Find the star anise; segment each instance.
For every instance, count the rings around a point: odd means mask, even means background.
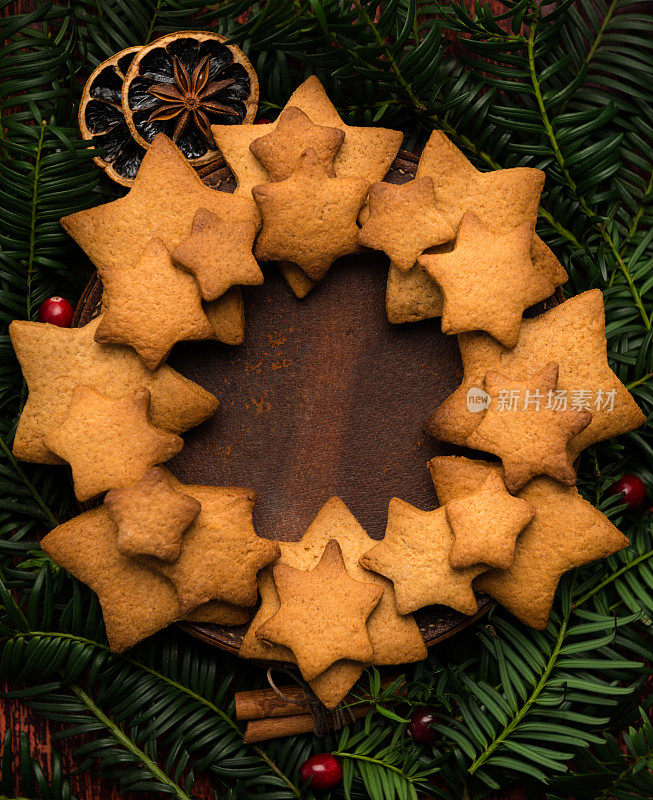
[[[213,141],[210,129],[210,122],[205,111],[209,111],[215,114],[235,115],[234,109],[218,102],[213,97],[235,82],[233,78],[217,81],[208,82],[210,69],[210,57],[206,56],[199,62],[191,74],[177,57],[173,56],[174,83],[158,83],[149,87],[148,92],[163,101],[164,105],[154,110],[147,121],[178,119],[171,139],[175,142],[186,129],[192,117],[196,127],[211,146]]]

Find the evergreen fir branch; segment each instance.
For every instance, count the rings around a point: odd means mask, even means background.
[[[14,736],[11,730],[6,731],[0,756],[0,800],[11,798],[17,800],[76,800],[71,793],[69,780],[64,777],[60,755],[56,748],[52,750],[49,764],[43,764],[32,755],[26,733],[21,732],[18,737],[18,773],[14,768]],[[20,791],[20,796],[16,793]]]
[[[228,674],[212,700],[210,687],[215,678],[215,661],[197,653],[187,666],[178,671],[180,655],[175,644],[169,642],[162,648],[144,644],[127,657],[111,654],[107,644],[92,637],[104,634],[97,626],[101,617],[96,602],[87,604],[88,590],[74,592],[67,605],[59,611],[59,623],[54,619],[56,579],[63,577],[62,572],[49,561],[31,581],[24,572],[15,583],[15,590],[29,598],[30,615],[27,619],[1,580],[0,598],[6,614],[11,612],[18,627],[0,633],[3,646],[0,658],[0,675],[33,685],[21,691],[23,698],[33,697],[31,705],[45,715],[73,725],[64,735],[103,731],[132,755],[134,764],[139,764],[138,753],[142,740],[148,748],[158,741],[196,767],[209,770],[222,777],[254,778],[272,785],[283,797],[299,797],[299,790],[264,748],[253,745],[243,745],[241,730],[234,720],[231,697],[232,675]],[[149,778],[138,769],[118,778],[132,791],[139,787],[150,788],[153,780],[158,790],[177,794],[177,788],[167,785],[155,760],[145,765]],[[92,752],[102,759],[106,750],[109,761],[115,749],[105,737],[87,746],[80,754]],[[196,682],[203,662],[214,676],[210,682]],[[119,726],[127,715],[130,719],[131,737]],[[99,725],[89,722],[80,709],[83,705]],[[189,640],[184,651],[190,655],[194,649]],[[69,691],[76,695],[82,706],[76,705]],[[86,685],[70,685],[82,679]],[[48,577],[54,568],[55,580]],[[112,709],[113,717],[104,708]]]
[[[103,57],[171,30],[213,28],[245,47],[261,77],[263,111],[279,109],[306,74],[317,73],[347,122],[403,128],[409,147],[419,147],[434,126],[443,129],[482,169],[532,165],[548,172],[538,228],[570,273],[569,294],[598,286],[604,293],[610,363],[647,413],[653,409],[652,265],[653,109],[650,75],[653,24],[641,4],[614,0],[564,0],[541,8],[530,0],[507,2],[501,15],[478,3],[471,13],[463,3],[361,0],[345,6],[337,0],[232,2],[206,7],[189,0],[119,0],[46,3],[37,1],[33,12],[0,18],[4,82],[0,86],[3,121],[0,148],[0,314],[5,326],[12,318],[30,318],[45,296],[64,293],[74,300],[90,269],[57,225],[58,217],[116,194],[99,176],[74,124],[80,82]],[[150,790],[157,777],[134,764],[137,752],[145,755],[180,792],[190,793],[195,773],[207,771],[219,782],[221,795],[237,797],[255,789],[270,797],[296,797],[294,774],[311,749],[330,747],[344,755],[347,790],[354,796],[406,796],[421,775],[434,781],[419,788],[447,800],[476,797],[518,776],[550,782],[555,792],[575,775],[558,776],[572,758],[579,785],[598,786],[593,796],[643,796],[650,738],[643,721],[623,735],[633,749],[625,762],[612,728],[633,722],[632,696],[649,672],[636,665],[653,659],[653,648],[645,635],[653,615],[653,545],[649,521],[628,520],[616,500],[604,501],[605,490],[626,468],[639,472],[653,489],[651,427],[593,447],[581,460],[581,488],[632,540],[626,550],[563,581],[548,629],[541,633],[528,631],[497,609],[487,625],[457,636],[455,648],[439,647],[428,665],[406,670],[406,703],[435,703],[443,708],[439,741],[430,749],[406,739],[404,717],[388,708],[380,692],[374,715],[350,728],[344,745],[299,737],[254,748],[244,746],[230,704],[235,678],[232,660],[207,656],[202,647],[169,631],[122,657],[108,653],[99,606],[89,591],[54,567],[36,545],[42,530],[68,514],[71,497],[54,468],[14,464],[7,453],[26,392],[6,335],[0,342],[3,461],[0,465],[0,559],[7,588],[0,587],[0,671],[11,679],[17,695],[54,718],[76,715],[65,733],[95,731],[81,768],[106,755],[105,770],[135,789]],[[357,736],[363,744],[382,718],[382,738],[355,758]],[[74,685],[84,692],[103,718],[68,688]],[[129,740],[121,744],[112,733],[112,725]],[[463,31],[452,51],[448,37]]]

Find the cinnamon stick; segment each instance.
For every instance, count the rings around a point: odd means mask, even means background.
[[[303,692],[300,686],[283,686],[278,691],[291,702],[286,701],[271,689],[244,691],[235,693],[235,699],[236,719],[241,720],[246,720],[281,717],[308,714],[308,706]]]
[[[309,708],[302,690],[299,685],[279,687],[278,693],[271,689],[264,689],[235,692],[236,719],[241,720],[255,720],[309,714]],[[393,671],[382,679],[381,686],[385,689],[397,676],[397,672]],[[344,701],[346,703],[353,703],[357,699],[348,694]],[[283,698],[288,698],[289,702]]]
[[[264,741],[312,732],[315,728],[313,719],[309,713],[259,719],[253,719],[247,722],[246,729],[243,737],[244,743],[251,743]],[[370,709],[370,705],[353,706],[350,710],[354,720],[365,716]]]

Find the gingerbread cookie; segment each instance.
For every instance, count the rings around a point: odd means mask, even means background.
[[[183,438],[154,427],[149,420],[150,391],[143,387],[130,395],[113,399],[105,397],[94,389],[81,385],[74,390],[68,411],[60,426],[46,435],[45,444],[53,453],[71,465],[76,498],[82,502],[87,501],[110,489],[126,487],[140,480],[155,465],[170,459],[183,448]]]
[[[343,502],[335,496],[326,502],[300,540],[296,542],[280,542],[281,551],[280,562],[306,571],[316,565],[329,540],[334,538],[340,546],[348,573],[356,580],[376,583],[384,588],[383,596],[369,617],[367,625],[374,652],[374,663],[381,665],[401,664],[424,659],[427,654],[423,639],[412,615],[401,615],[397,610],[393,586],[388,580],[359,566],[359,559],[374,543]],[[266,660],[293,661],[292,653],[286,648],[261,642],[256,635],[257,628],[279,609],[279,600],[270,574],[265,570],[259,577],[261,605],[244,638],[240,653],[242,657]],[[345,696],[362,672],[363,665],[347,660],[340,660],[311,682],[312,689],[327,707],[332,708]]]
[[[229,288],[241,285],[259,285],[263,283],[263,275],[252,253],[253,245],[258,226],[249,221],[237,222],[233,221],[225,222],[207,209],[201,208],[196,213],[193,220],[190,236],[174,248],[171,255],[175,264],[192,274],[198,283],[203,300],[211,301],[220,298]]]
[[[183,620],[202,624],[214,624],[226,626],[238,626],[246,624],[251,619],[251,609],[237,606],[219,601],[211,601],[198,607],[182,618]]]
[[[180,341],[209,339],[214,337],[214,330],[202,309],[197,283],[192,276],[175,266],[168,250],[159,239],[151,239],[142,255],[132,267],[99,267],[98,271],[104,287],[103,298],[105,309],[95,335],[96,341],[106,344],[124,344],[133,347],[150,370],[156,369],[167,357],[174,344]]]
[[[551,479],[538,477],[529,482],[518,495],[534,509],[533,519],[517,540],[513,563],[508,570],[490,570],[476,579],[475,588],[491,595],[523,622],[538,629],[546,628],[557,586],[562,575],[571,569],[608,556],[626,547],[629,542],[601,512],[581,497],[575,487],[566,487]],[[461,457],[440,457],[431,460],[429,464],[440,503],[448,503],[479,489],[490,474],[502,472],[499,466]]]
[[[486,373],[485,388],[489,395],[490,404],[480,423],[466,441],[470,447],[495,454],[502,460],[506,486],[510,492],[517,492],[532,478],[538,475],[547,475],[562,483],[572,485],[576,483],[576,473],[568,451],[569,442],[590,424],[592,416],[588,410],[556,409],[554,391],[558,381],[558,364],[551,362],[542,372],[532,375],[527,381],[516,381],[494,372]]]
[[[399,150],[403,136],[401,132],[383,128],[349,126],[343,122],[317,77],[311,76],[294,91],[283,110],[293,107],[302,110],[315,125],[340,129],[345,133],[344,141],[335,159],[334,166],[336,177],[365,178],[370,184],[382,180]],[[250,150],[250,146],[254,141],[274,132],[279,120],[268,124],[218,125],[210,126],[215,140],[237,180],[236,193],[249,198],[254,187],[270,180],[268,173]]]
[[[360,563],[366,568],[379,573],[390,579],[394,584],[397,606],[400,613],[407,614],[425,606],[435,604],[446,605],[465,614],[474,614],[478,607],[471,585],[475,577],[487,568],[483,566],[476,566],[463,569],[453,569],[450,563],[450,554],[455,541],[443,507],[432,511],[422,511],[394,497],[389,504],[387,529],[384,538],[360,558]]]
[[[444,300],[442,292],[438,285],[417,262],[408,272],[402,272],[392,262],[389,268],[386,289],[386,314],[389,322],[393,324],[402,324],[408,322],[414,322],[442,315]]]
[[[250,144],[249,149],[266,170],[271,181],[280,181],[290,177],[296,167],[301,155],[310,147],[315,153],[317,158],[331,177],[335,177],[333,162],[345,138],[344,131],[338,128],[315,125],[306,113],[297,107],[287,106],[279,114],[273,131],[255,140]]]
[[[204,304],[204,311],[212,326],[217,340],[227,345],[238,345],[244,341],[245,321],[244,304],[240,287],[234,286],[217,299]]]
[[[57,564],[87,585],[97,594],[101,605],[110,648],[115,652],[122,652],[180,618],[180,609],[174,589],[166,578],[148,569],[138,561],[121,554],[117,546],[117,531],[104,506],[99,506],[72,519],[52,530],[41,542],[41,547]]]
[[[42,549],[61,567],[89,586],[98,596],[101,605],[110,648],[115,652],[122,652],[150,635],[180,619],[227,625],[238,625],[247,622],[249,612],[236,606],[214,602],[196,608],[186,617],[182,614],[173,586],[165,577],[148,569],[144,563],[121,553],[118,547],[118,532],[105,506],[101,505],[74,518],[52,530],[41,542]]]
[[[273,569],[273,576],[280,602],[280,608],[275,615],[257,629],[257,637],[286,646],[293,652],[302,675],[307,681],[315,678],[338,660],[369,661],[373,658],[373,650],[366,623],[368,617],[381,598],[384,590],[377,585],[353,580],[347,572],[339,545],[335,540],[330,540],[318,564],[310,570],[304,571],[278,563]]]
[[[86,253],[99,270],[132,267],[143,253],[151,238],[159,238],[170,252],[190,234],[193,219],[198,208],[205,208],[227,223],[248,221],[258,225],[258,214],[252,199],[217,191],[206,186],[173,143],[163,134],[156,134],[144,157],[135,180],[128,194],[120,199],[64,217],[60,223]]]
[[[478,330],[484,330],[508,348],[517,344],[523,313],[526,309],[550,296],[555,290],[553,283],[532,264],[531,251],[535,219],[523,223],[512,230],[501,234],[495,233],[472,212],[466,211],[459,226],[455,246],[451,252],[423,255],[419,259],[419,264],[438,285],[443,292],[442,331],[449,334]]]
[[[360,581],[377,583],[385,589],[381,600],[370,616],[368,626],[374,650],[374,663],[380,665],[401,664],[426,658],[426,648],[416,623],[412,616],[404,616],[398,612],[391,582],[362,568],[359,563],[359,558],[375,544],[341,499],[334,496],[325,503],[301,539],[296,542],[280,542],[281,553],[280,562],[299,569],[310,569],[317,563],[328,542],[334,538],[341,548],[347,570],[352,578]],[[252,625],[253,630],[266,618],[259,612]],[[247,657],[262,657],[260,653],[256,654],[252,650]],[[285,654],[278,653],[274,656],[282,660]],[[269,649],[267,657],[273,657]],[[251,637],[245,636],[245,643]],[[244,643],[246,654],[248,648]]]
[[[427,249],[454,239],[455,231],[446,219],[437,212],[432,178],[424,177],[399,185],[376,183],[369,190],[369,216],[361,228],[358,241],[364,246],[384,251],[398,270],[405,273],[414,266],[419,256]]]
[[[255,635],[262,622],[269,620],[279,609],[280,603],[270,567],[259,573],[258,584],[261,600],[257,612],[244,636],[239,652],[240,657],[266,661],[296,663],[296,659],[290,649],[282,645],[263,642]],[[334,709],[347,694],[362,674],[365,664],[344,659],[335,663],[311,681],[309,686],[327,709]]]
[[[453,567],[462,568],[482,564],[506,570],[513,561],[515,545],[518,536],[532,519],[534,512],[527,502],[511,495],[499,475],[492,473],[486,479],[477,492],[450,501],[444,507],[448,522],[455,537],[449,560]]]
[[[628,391],[610,368],[607,359],[603,299],[600,290],[590,290],[570,299],[540,316],[522,321],[518,343],[513,349],[507,349],[484,333],[471,333],[458,335],[464,370],[463,383],[429,418],[426,425],[427,432],[439,439],[463,445],[481,421],[484,404],[476,402],[487,372],[494,371],[514,380],[525,380],[542,370],[542,366],[552,362],[560,365],[556,392],[561,404],[576,410],[589,410],[593,416],[590,424],[571,440],[569,451],[572,462],[583,449],[594,443],[617,436],[644,423],[645,417]]]
[[[118,549],[125,556],[151,555],[163,561],[171,562],[179,558],[183,533],[196,518],[200,511],[199,501],[172,488],[163,469],[154,466],[138,483],[128,487],[109,491],[104,499],[108,514],[118,529]]]
[[[417,179],[427,176],[433,180],[438,210],[456,230],[465,212],[470,210],[493,231],[501,235],[522,224],[536,218],[545,173],[531,168],[512,168],[483,173],[477,170],[441,131],[434,131],[423,149],[416,174]],[[399,319],[404,316],[407,322],[438,315],[438,303],[433,301],[433,289],[427,282],[412,275],[400,283],[396,278],[388,285],[387,305],[389,318]],[[536,234],[532,241],[531,256],[534,266],[554,287],[566,283],[568,275],[552,252]],[[421,291],[425,286],[427,291],[424,296]]]
[[[97,344],[94,339],[101,317],[80,328],[63,328],[49,324],[14,320],[9,327],[9,333],[29,390],[27,402],[21,414],[13,446],[14,454],[21,459],[43,463],[62,463],[60,459],[45,446],[45,437],[50,433],[58,431],[68,410],[75,387],[83,383],[110,398],[123,396],[145,386],[150,392],[150,421],[158,428],[180,433],[209,418],[219,406],[216,397],[165,365],[154,371],[148,370],[134,351],[127,347]]]
[[[263,224],[255,245],[255,255],[260,260],[285,260],[294,262],[313,280],[322,279],[336,258],[359,250],[357,217],[368,191],[368,182],[358,178],[330,178],[313,150],[309,149],[300,157],[297,168],[290,178],[280,182],[264,184],[254,187],[252,193],[261,213]]]
[[[186,485],[169,476],[170,485],[200,502],[202,511],[183,535],[180,557],[172,565],[150,558],[144,559],[149,567],[162,573],[173,583],[183,612],[185,612],[210,600],[218,600],[240,606],[254,606],[257,599],[256,577],[259,570],[278,559],[279,547],[277,543],[258,537],[253,529],[252,512],[257,495],[253,490],[241,488]]]

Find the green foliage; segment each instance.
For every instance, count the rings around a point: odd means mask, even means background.
[[[461,2],[299,0],[235,1],[206,6],[189,0],[36,1],[32,12],[17,14],[8,0],[0,0],[1,113],[0,146],[0,479],[0,676],[10,682],[13,696],[64,726],[62,736],[78,741],[78,765],[117,779],[124,790],[191,798],[197,775],[208,776],[217,797],[297,798],[297,768],[309,753],[328,749],[341,754],[346,785],[333,796],[410,799],[418,792],[445,799],[482,798],[491,788],[525,780],[533,794],[548,781],[552,797],[640,798],[650,794],[652,733],[647,700],[639,713],[637,697],[653,663],[650,628],[653,611],[653,533],[650,516],[629,517],[605,489],[625,471],[635,471],[653,491],[651,425],[587,451],[580,470],[582,491],[630,537],[631,547],[605,561],[575,571],[563,580],[547,630],[529,631],[497,608],[489,620],[433,651],[428,664],[407,668],[400,699],[369,673],[373,712],[336,738],[295,737],[256,747],[244,744],[231,702],[234,689],[261,683],[261,673],[169,629],[121,657],[108,651],[98,603],[86,588],[62,572],[37,547],[41,533],[72,513],[70,492],[58,469],[16,463],[9,450],[26,391],[5,330],[12,318],[34,318],[40,301],[55,292],[75,301],[91,269],[57,224],[59,217],[118,193],[99,174],[75,126],[81,84],[96,64],[116,51],[175,29],[215,28],[245,48],[261,77],[262,115],[274,114],[306,74],[317,73],[347,122],[401,127],[408,147],[420,147],[434,128],[444,129],[481,169],[530,165],[547,170],[537,229],[568,269],[570,295],[595,286],[604,291],[610,363],[648,415],[653,405],[653,212],[652,79],[653,20],[642,2],[579,0],[538,5],[531,0],[507,1],[501,14],[478,2],[473,13]],[[19,740],[23,793],[53,799],[71,796],[57,755],[41,769]],[[416,704],[441,707],[434,746],[416,744],[405,735],[406,719]],[[2,792],[10,795],[16,784],[4,755]]]
[[[54,750],[49,764],[43,765],[32,755],[27,735],[23,732],[19,733],[17,754],[14,753],[14,739],[12,731],[8,730],[5,735],[0,758],[0,797],[4,800],[9,797],[18,800],[27,800],[27,795],[35,800],[76,800],[71,793],[69,781],[64,775],[60,754]],[[22,795],[17,794],[19,781],[22,788]],[[17,755],[18,769],[16,772],[14,761]]]

